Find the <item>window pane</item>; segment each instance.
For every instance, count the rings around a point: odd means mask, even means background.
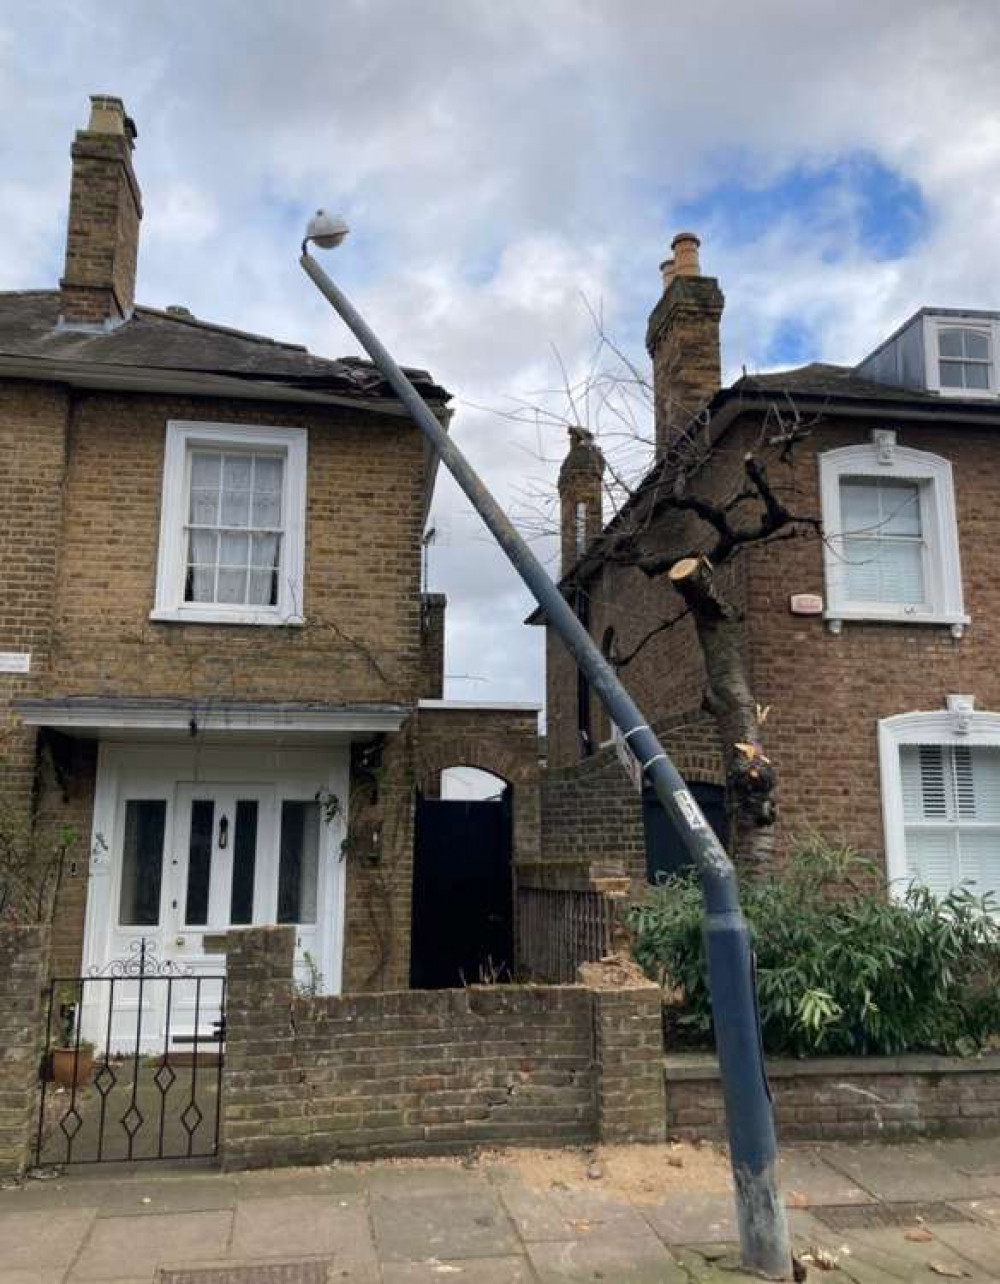
[[[191,471],[192,487],[200,487],[217,490],[219,486],[221,467],[221,454],[216,452],[194,451],[191,457]]]
[[[192,488],[190,511],[190,518],[191,524],[213,526],[218,523],[219,497],[217,489],[208,490],[197,488]]]
[[[212,799],[199,799],[192,802],[185,918],[186,926],[207,926],[208,920],[215,805]]]
[[[958,866],[955,830],[910,830],[906,836],[907,873],[909,878],[922,884],[939,897],[947,895],[958,882]]]
[[[275,535],[253,535],[253,544],[252,565],[259,568],[272,568],[277,566],[278,559],[279,537]]]
[[[247,579],[247,569],[240,570],[226,569],[220,569],[218,575],[217,602],[224,604],[242,604],[246,602]]]
[[[953,387],[960,388],[964,387],[963,373],[964,369],[964,363],[957,361],[942,361],[940,363],[940,382],[943,387]]]
[[[121,926],[157,926],[159,920],[166,807],[165,800],[129,800],[126,804],[124,827],[119,922]]]
[[[965,386],[971,389],[988,390],[990,386],[989,373],[990,367],[985,364],[979,364],[967,363],[965,367]]]
[[[277,456],[255,455],[254,491],[258,494],[268,493],[273,494],[280,493],[282,484],[283,468],[283,459]]]
[[[880,498],[882,517],[880,533],[886,535],[919,536],[922,532],[920,498],[918,484],[905,482],[883,482],[880,486]]]
[[[248,604],[260,606],[277,606],[277,586],[278,580],[277,573],[274,569],[266,570],[251,570],[249,577],[248,594]]]
[[[215,598],[215,567],[191,567],[188,574],[187,587],[185,601],[202,602],[212,602]]]
[[[223,487],[225,491],[240,490],[249,490],[251,486],[252,466],[252,457],[247,454],[226,454],[223,459]]]
[[[266,494],[261,495],[255,494],[253,502],[253,508],[252,525],[256,528],[276,528],[280,526],[281,516],[281,510],[280,495]]]
[[[886,539],[882,540],[850,539],[844,541],[844,555],[847,563],[846,580],[848,600],[856,602],[875,602],[898,605],[919,605],[924,602],[923,545],[920,541]]]
[[[318,802],[285,801],[282,805],[278,889],[278,923],[315,923],[317,916],[317,895],[320,815]]]
[[[985,332],[972,330],[963,330],[966,357],[982,361],[990,360],[990,353],[989,336]]]
[[[868,534],[874,535],[878,534],[880,514],[878,479],[854,478],[841,480],[841,499],[843,528],[845,533]]]
[[[249,560],[249,535],[224,532],[221,537],[220,564],[229,567],[245,567]]]
[[[221,525],[232,527],[245,527],[249,525],[250,507],[250,491],[234,491],[224,490],[222,500]]]
[[[988,892],[1000,895],[1000,832],[962,831],[959,836],[960,856],[960,873],[963,884],[978,897]]]
[[[230,922],[235,925],[245,925],[253,922],[254,886],[258,817],[258,804],[256,800],[239,800],[236,804],[231,893]]]
[[[939,352],[942,357],[951,357],[960,358],[965,354],[963,348],[962,331],[959,327],[939,330]]]
[[[213,531],[192,530],[190,534],[190,544],[189,563],[199,565],[214,565],[217,559],[218,535]]]

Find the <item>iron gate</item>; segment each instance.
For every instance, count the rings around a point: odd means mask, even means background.
[[[144,1160],[198,1159],[218,1155],[225,1030],[225,975],[202,972],[156,956],[154,942],[135,940],[128,956],[76,977],[50,981],[35,1152],[36,1166]]]

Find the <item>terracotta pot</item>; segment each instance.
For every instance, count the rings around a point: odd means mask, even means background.
[[[90,1080],[94,1064],[94,1055],[92,1051],[80,1049],[78,1056],[73,1048],[57,1048],[50,1051],[49,1077],[51,1081],[65,1087],[81,1086]]]

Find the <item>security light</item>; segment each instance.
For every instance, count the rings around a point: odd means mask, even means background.
[[[316,244],[320,249],[331,249],[337,247],[348,234],[349,229],[346,223],[342,218],[328,214],[320,208],[310,220],[307,226],[304,245],[310,241]]]

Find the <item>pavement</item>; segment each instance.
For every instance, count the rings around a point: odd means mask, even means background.
[[[0,1284],[337,1284],[427,1284],[448,1279],[460,1284],[556,1284],[566,1281],[603,1281],[615,1284],[729,1284],[752,1278],[735,1269],[735,1229],[730,1195],[679,1188],[675,1171],[668,1196],[658,1202],[630,1202],[598,1179],[580,1186],[554,1182],[544,1189],[530,1187],[516,1168],[484,1159],[467,1163],[431,1161],[225,1174],[201,1167],[82,1167],[0,1191]],[[1000,1281],[1000,1139],[889,1146],[836,1144],[784,1148],[782,1180],[797,1252],[807,1265],[809,1281],[862,1284],[949,1279]]]

